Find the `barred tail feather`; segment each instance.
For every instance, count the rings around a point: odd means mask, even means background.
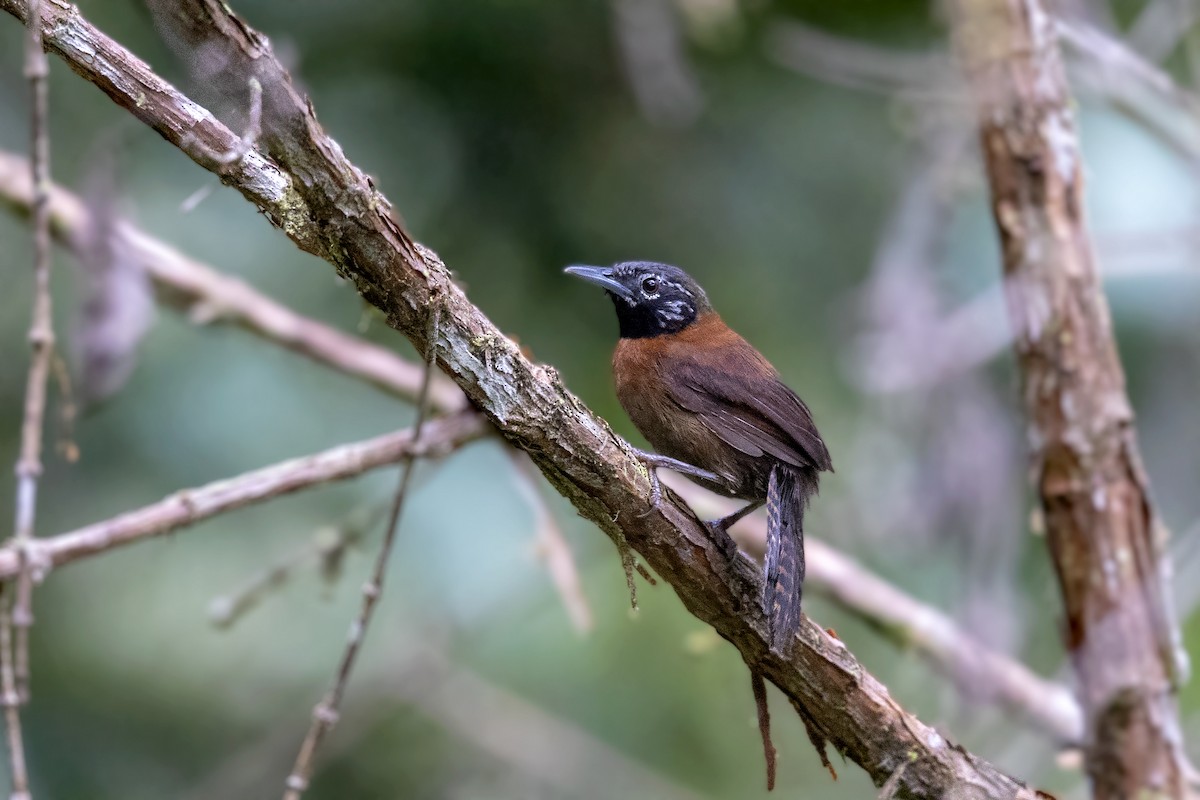
[[[771,647],[775,652],[786,653],[799,630],[802,588],[805,571],[803,536],[803,515],[809,492],[809,486],[803,475],[786,465],[776,465],[770,474],[767,500],[768,520],[767,546],[765,560],[765,578],[762,600],[768,618]]]

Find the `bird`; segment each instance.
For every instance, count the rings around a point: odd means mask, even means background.
[[[655,470],[669,468],[718,493],[748,501],[746,506],[725,517],[705,523],[717,534],[725,534],[733,523],[766,504],[769,519],[761,602],[768,621],[770,649],[786,655],[799,629],[804,572],[803,517],[810,498],[818,492],[820,472],[833,471],[832,460],[809,409],[764,356],[722,320],[697,282],[680,267],[648,261],[626,261],[607,266],[570,265],[564,272],[604,288],[616,309],[620,337],[611,360],[618,402],[655,452],[634,449],[651,477],[650,507],[656,507],[661,496]]]

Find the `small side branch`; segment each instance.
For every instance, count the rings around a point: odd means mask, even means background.
[[[399,524],[414,470],[415,458],[410,452],[402,457],[400,478],[386,525],[384,537],[370,578],[362,589],[362,605],[352,624],[334,681],[328,693],[314,709],[311,724],[286,783],[284,800],[298,800],[308,788],[316,753],[329,730],[336,724],[344,694],[384,587],[386,572],[398,532]],[[429,388],[436,356],[435,345],[438,310],[435,305],[431,315],[429,343],[424,378],[417,401],[417,415],[412,437],[414,444],[419,446],[427,415]]]
[[[3,701],[8,734],[12,798],[30,797],[18,708],[29,696],[29,629],[33,622],[32,602],[33,582],[26,552],[35,532],[38,480],[42,471],[42,442],[48,384],[54,347],[50,282],[51,255],[49,225],[50,142],[48,127],[48,62],[43,50],[41,0],[32,0],[29,9],[24,70],[31,89],[31,143],[32,216],[34,263],[34,298],[29,340],[32,351],[26,388],[20,450],[15,470],[17,479],[15,510],[14,541],[23,565],[9,607],[0,608],[0,614],[8,614],[0,640],[0,671],[3,675]]]
[[[420,442],[415,441],[412,429],[395,432],[357,443],[344,445],[192,489],[179,491],[154,504],[67,533],[33,541],[29,558],[39,579],[49,569],[108,551],[117,547],[177,530],[229,511],[328,483],[352,478],[378,468],[398,463],[405,457],[436,457],[445,455],[487,434],[491,429],[483,418],[473,412],[461,412],[429,422]],[[16,547],[12,543],[0,549],[0,581],[18,575],[22,564]]]
[[[15,672],[12,656],[13,644],[11,614],[0,612],[0,652],[5,654],[0,661],[0,702],[3,706],[6,731],[6,741],[9,757],[11,791],[10,800],[21,800],[29,797],[27,768],[25,760],[23,732],[20,716],[21,699],[17,691]],[[9,584],[0,584],[0,599],[8,605],[12,588]]]

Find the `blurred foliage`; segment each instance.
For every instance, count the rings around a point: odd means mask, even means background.
[[[292,2],[238,0],[233,7],[270,36],[312,97],[324,126],[392,200],[414,235],[440,252],[478,305],[626,435],[638,438],[614,401],[607,365],[616,325],[605,298],[560,274],[563,264],[638,258],[677,262],[698,277],[728,322],[758,345],[814,408],[839,470],[816,505],[811,528],[918,596],[940,606],[1048,675],[1061,668],[1056,588],[1040,541],[1030,533],[1014,379],[1007,350],[980,368],[910,392],[872,393],[862,387],[856,353],[867,327],[888,340],[893,332],[863,312],[862,295],[919,152],[913,109],[889,97],[837,88],[785,71],[762,54],[762,31],[783,17],[890,47],[944,46],[944,32],[925,2],[676,0],[684,51],[704,104],[689,126],[653,126],[639,109],[623,68],[609,3],[518,0]],[[740,657],[684,612],[667,586],[641,589],[642,612],[631,615],[618,560],[609,542],[557,502],[597,618],[590,637],[575,634],[532,548],[531,519],[497,443],[484,442],[420,472],[383,605],[345,714],[320,765],[311,798],[750,797],[766,794],[749,684]],[[37,593],[33,704],[25,714],[36,796],[65,798],[262,797],[279,791],[312,707],[328,683],[378,532],[351,552],[335,585],[303,570],[228,632],[207,623],[208,602],[388,493],[393,476],[382,473],[218,518],[195,529],[62,569]],[[169,492],[407,424],[411,408],[235,330],[196,327],[162,309],[126,388],[78,424],[79,464],[48,459],[38,523],[47,536],[159,499]],[[1196,412],[1200,287],[1191,247],[1172,246],[1170,236],[1197,229],[1196,169],[1138,125],[1090,101],[1081,108],[1091,215],[1102,252],[1119,237],[1168,243],[1121,250],[1122,275],[1108,284],[1150,473],[1167,522],[1181,532],[1199,515],[1200,424]],[[410,350],[324,264],[296,250],[233,192],[219,189],[188,214],[179,204],[214,180],[55,61],[51,81],[54,177],[70,187],[85,184],[101,144],[116,139],[122,209],[148,231],[311,315],[405,352]],[[818,596],[807,611],[837,632],[904,704],[985,757],[1065,797],[1079,796],[1079,773],[1059,768],[1040,734],[966,701],[939,676]],[[522,769],[404,686],[423,647],[524,705],[527,727],[550,718],[592,744],[561,756],[558,782]],[[998,278],[996,246],[978,168],[970,155],[956,167],[940,248],[912,268],[927,279],[942,314],[986,291]],[[0,216],[0,420],[0,463],[14,462],[26,358],[30,249],[23,223]],[[831,784],[789,706],[773,694],[782,797],[859,798],[874,795],[861,771],[848,764]],[[81,2],[85,15],[187,91],[200,93],[137,2]],[[27,150],[20,26],[0,18],[0,148]],[[58,328],[68,342],[82,292],[74,264],[60,257],[54,272]],[[930,485],[946,453],[982,479],[966,487]],[[938,441],[944,418],[929,410],[967,405],[965,434]],[[562,736],[521,737],[513,737],[559,761]],[[883,293],[885,308],[918,308],[904,289]],[[1192,734],[1200,699],[1193,688],[1183,698]],[[482,729],[495,707],[460,709]],[[639,768],[604,769],[603,751]],[[1121,3],[1117,18],[1127,24],[1140,4]],[[929,507],[939,495],[951,496],[952,514]],[[0,492],[0,519],[11,513],[11,492]],[[217,107],[231,121],[245,110]],[[1196,580],[1188,561],[1178,580]]]

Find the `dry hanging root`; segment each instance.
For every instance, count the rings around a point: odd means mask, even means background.
[[[618,529],[617,535],[613,538],[618,549],[630,596],[631,608],[635,611],[639,610],[637,599],[636,579],[634,575],[635,571],[639,574],[652,586],[657,586],[657,581],[642,564],[638,562],[632,550],[629,546],[622,532]]]
[[[803,722],[810,740],[817,752],[823,765],[828,771],[834,781],[838,781],[838,775],[828,757],[826,747],[827,741],[817,728],[814,722],[799,703],[792,699],[792,704]]]
[[[768,791],[773,790],[775,784],[777,760],[777,752],[771,739],[770,730],[770,718],[765,685],[761,674],[751,669],[751,683],[756,705],[759,730],[762,738],[766,765],[767,787]]]

